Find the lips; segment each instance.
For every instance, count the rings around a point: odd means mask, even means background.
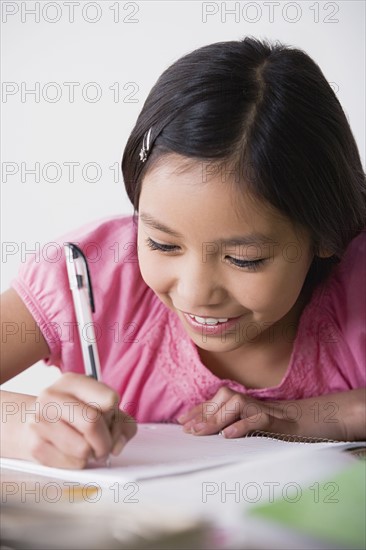
[[[237,316],[233,316],[223,315],[218,316],[198,314],[181,310],[180,311],[186,315],[190,315],[191,316],[205,319],[212,318],[217,320],[222,319],[227,319],[229,320],[238,318],[241,315]]]
[[[241,316],[229,318],[224,318],[228,320],[224,322],[217,322],[213,323],[205,322],[201,322],[197,321],[195,317],[192,317],[193,314],[183,313],[184,318],[192,330],[197,333],[205,336],[207,335],[211,335],[213,336],[222,334],[228,330],[234,328],[236,330],[235,324],[239,327],[237,324]],[[213,319],[215,318],[203,317],[198,318],[205,319]]]
[[[198,316],[191,314],[188,315],[197,322],[202,324],[215,325],[221,323],[227,322],[230,318],[224,318],[204,317]]]

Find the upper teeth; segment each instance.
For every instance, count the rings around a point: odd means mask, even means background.
[[[198,322],[203,324],[207,324],[214,325],[220,323],[222,323],[228,321],[228,318],[204,318],[196,316],[190,314],[190,317],[194,319]]]

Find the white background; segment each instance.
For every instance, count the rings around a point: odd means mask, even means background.
[[[318,63],[337,94],[352,127],[364,165],[365,137],[365,2],[359,1],[317,2],[310,1],[292,2],[243,2],[157,1],[119,2],[115,1],[79,2],[1,2],[2,14],[2,114],[2,207],[1,214],[2,268],[1,291],[8,287],[26,253],[91,220],[133,211],[125,192],[119,167],[125,143],[146,97],[162,71],[181,56],[201,46],[218,41],[243,39],[245,35],[276,40],[303,49]],[[36,393],[58,376],[58,370],[38,363],[2,387],[27,393]],[[39,162],[40,180],[26,170],[33,169]],[[73,182],[67,163],[76,162]],[[70,85],[75,82],[73,102]],[[38,89],[39,97],[27,92]],[[97,91],[101,97],[94,102]]]

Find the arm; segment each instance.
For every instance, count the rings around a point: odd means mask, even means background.
[[[136,425],[132,419],[118,409],[119,395],[103,383],[80,374],[66,373],[52,385],[41,392],[39,396],[33,396],[1,391],[1,448],[2,456],[39,461],[45,465],[68,468],[83,468],[91,457],[104,458],[111,452],[118,455],[123,446],[136,433]],[[49,348],[35,321],[15,291],[11,289],[0,296],[2,333],[1,346],[1,383],[5,382],[38,361],[49,355]],[[25,331],[34,331],[31,335]],[[89,403],[97,405],[92,407]]]
[[[366,440],[366,390],[362,388],[339,393],[325,395],[294,401],[279,401],[273,402],[256,400],[223,387],[217,393],[211,400],[197,406],[178,419],[186,432],[202,435],[217,433],[222,430],[225,437],[241,437],[252,431],[257,430],[309,437],[314,437],[353,441]]]
[[[48,346],[41,332],[19,296],[12,288],[0,295],[1,327],[0,360],[0,383],[2,384],[20,373],[33,364],[47,356],[49,352]],[[1,448],[2,456],[17,458],[29,458],[29,453],[25,448],[22,428],[24,427],[21,416],[21,411],[30,410],[36,399],[34,396],[1,391]],[[25,334],[30,335],[33,330],[33,335],[27,339],[21,336]]]
[[[22,301],[14,289],[10,289],[0,295],[1,324],[0,365],[1,363],[0,378],[0,383],[2,384],[20,373],[33,364],[49,355],[49,348],[38,326]]]

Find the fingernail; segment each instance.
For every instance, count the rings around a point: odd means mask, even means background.
[[[189,431],[189,432],[191,431],[191,427],[195,424],[195,421],[193,420],[189,420],[191,421],[186,422],[183,427],[184,431]]]
[[[197,423],[192,426],[191,430],[193,433],[197,433],[205,429],[207,425],[206,423],[202,422],[198,423]]]
[[[88,461],[88,465],[94,467],[109,467],[109,455],[106,455],[96,458],[94,453],[92,453],[92,454]]]
[[[123,448],[127,442],[127,438],[123,435],[121,435],[115,444],[112,450],[112,454],[115,456],[119,455]]]
[[[234,437],[237,433],[237,429],[233,426],[228,426],[224,431],[223,429],[220,433],[223,437],[228,438]]]

